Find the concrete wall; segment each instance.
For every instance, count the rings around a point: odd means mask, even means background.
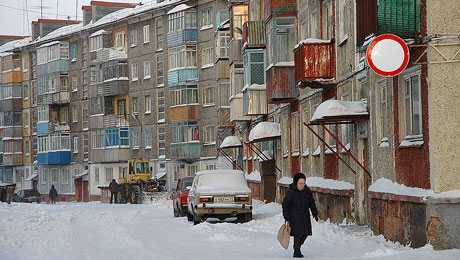
[[[428,67],[429,89],[430,95],[430,127],[430,160],[432,167],[431,177],[432,189],[436,192],[440,192],[457,189],[460,189],[460,177],[459,173],[460,165],[460,156],[456,151],[460,143],[460,129],[457,124],[460,111],[460,101],[458,98],[460,91],[457,86],[460,79],[460,73],[458,72],[459,62],[452,63],[430,64]],[[428,12],[428,35],[459,35],[460,11],[457,7],[454,1],[443,0],[439,1],[429,1]],[[453,57],[458,50],[460,41],[456,40],[433,41],[429,44],[457,44],[449,46],[438,46],[438,49],[447,57]],[[428,60],[432,62],[445,60],[433,49],[428,47]],[[458,56],[454,59],[458,60]]]

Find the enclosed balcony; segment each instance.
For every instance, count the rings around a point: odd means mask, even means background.
[[[168,55],[169,64],[168,77],[168,83],[170,87],[173,86],[192,84],[197,84],[195,83],[190,83],[198,80],[197,55],[197,45],[184,45],[171,48],[169,48]]]
[[[17,111],[22,109],[22,88],[21,83],[8,83],[4,84],[0,84],[0,110],[3,111]]]
[[[121,115],[109,114],[107,115],[103,115],[103,121],[102,119],[103,128],[114,128],[125,127],[129,127],[129,116],[127,115]]]
[[[191,105],[185,105],[170,107],[170,120],[173,121],[195,120],[199,120],[199,104],[195,104]]]
[[[93,130],[93,137],[92,148],[89,157],[90,160],[94,162],[114,162],[125,161],[131,159],[129,127],[116,127],[114,128],[109,128],[97,130]]]
[[[245,116],[243,112],[243,95],[244,94],[240,93],[231,97],[230,98],[230,121],[233,122],[250,121],[251,118],[249,116]]]
[[[8,111],[6,112],[0,112],[0,118],[2,129],[2,135],[4,138],[8,138],[21,137],[22,140],[23,132],[22,120],[21,111]]]
[[[22,165],[23,163],[22,148],[23,138],[21,137],[4,137],[2,138],[2,142],[3,148],[2,146],[3,156],[3,165],[6,166]]]
[[[22,80],[21,63],[19,54],[10,54],[1,58],[2,77],[2,81],[0,83],[11,83],[15,82],[20,83]]]
[[[3,166],[7,166],[22,165],[23,163],[23,157],[22,152],[20,152],[16,154],[10,153],[4,153],[3,156]]]
[[[230,108],[228,107],[221,107],[217,109],[218,123],[219,127],[232,127],[235,125],[231,122],[230,117]]]
[[[270,18],[278,16],[295,16],[297,12],[296,0],[264,0],[264,18],[267,22]]]
[[[249,21],[243,24],[243,32],[242,45],[243,50],[247,48],[264,48],[265,46],[265,28],[264,23],[261,19],[257,21]]]
[[[197,14],[196,9],[186,5],[187,4],[182,4],[177,6],[168,12],[168,28],[167,39],[168,47],[171,47],[187,43],[193,42],[197,42],[198,37],[197,28]]]
[[[131,149],[127,146],[125,147],[113,147],[109,149],[92,149],[89,155],[89,160],[92,162],[99,162],[106,163],[115,162],[126,161],[132,159],[131,153]]]
[[[201,145],[198,141],[193,143],[171,143],[170,148],[170,155],[171,159],[186,159],[184,160],[191,159],[199,159],[201,154]]]
[[[303,87],[320,88],[330,86],[331,84],[335,84],[335,58],[334,45],[333,41],[329,41],[314,39],[307,39],[302,41],[294,47],[295,65],[295,81],[298,87]]]
[[[114,96],[127,94],[129,91],[129,87],[128,68],[126,60],[114,59],[116,60],[111,60],[103,64],[103,74],[104,72],[103,80],[103,84],[98,86],[98,94],[101,94],[105,96]]]
[[[70,134],[53,134],[49,135],[45,135],[39,136],[37,141],[38,145],[38,164],[69,164],[71,161],[71,157]]]
[[[358,0],[356,3],[357,45],[361,44],[365,41],[366,37],[372,34],[376,35],[387,34],[392,34],[397,35],[403,38],[410,38],[417,39],[421,32],[421,0],[413,0],[409,1],[403,0]]]
[[[268,103],[274,104],[281,103],[290,103],[297,98],[299,94],[299,90],[295,83],[294,77],[295,75],[294,66],[293,62],[290,64],[283,64],[272,66],[266,71],[266,83],[267,99]]]
[[[264,60],[264,49],[246,49],[243,54],[244,66],[244,81],[245,85],[242,90],[243,96],[243,115],[248,116],[258,115],[262,115],[267,113],[267,102],[265,81]]]
[[[62,42],[57,41],[45,44],[37,48],[37,68],[36,75],[40,76],[52,73],[64,72],[69,70],[69,44],[66,42]]]
[[[172,159],[196,159],[200,158],[200,151],[199,128],[198,121],[188,121],[186,122],[177,122],[171,125],[171,144],[170,155]]]

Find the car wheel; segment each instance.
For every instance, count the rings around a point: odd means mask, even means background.
[[[187,213],[183,210],[180,209],[180,207],[178,207],[179,217],[183,217],[187,215]]]
[[[194,225],[200,224],[202,219],[201,218],[199,215],[195,214],[193,214],[193,219]]]
[[[193,215],[189,212],[187,212],[187,220],[189,221],[193,221]]]
[[[252,213],[243,213],[245,214],[240,214],[237,216],[237,220],[239,223],[243,223],[248,222],[251,220],[252,220]]]

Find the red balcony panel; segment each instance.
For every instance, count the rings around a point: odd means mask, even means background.
[[[296,1],[297,0],[264,0],[264,18],[266,23],[271,17],[278,16],[295,16],[297,12]]]
[[[294,78],[294,66],[273,66],[266,71],[266,87],[267,99],[268,103],[274,104],[279,103],[290,103],[294,101],[298,97],[299,91]]]
[[[295,62],[295,82],[300,87],[306,87],[317,88],[326,87],[332,84],[335,84],[335,54],[333,41],[327,41],[312,39],[307,39],[298,44],[294,50]]]

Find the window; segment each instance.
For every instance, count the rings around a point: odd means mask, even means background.
[[[78,122],[78,108],[79,107],[76,106],[72,107],[72,122]]]
[[[230,32],[218,32],[218,37],[216,43],[216,49],[215,47],[216,57],[219,58],[227,58],[229,57],[228,52],[229,54],[229,46],[228,48],[230,41]]]
[[[418,72],[404,77],[404,84],[403,82],[404,90],[404,101],[405,123],[405,132],[406,138],[409,136],[413,136],[422,135],[422,119],[421,96],[421,91],[420,72]]]
[[[84,133],[83,136],[83,160],[86,161],[88,160],[89,150],[89,135],[86,133]]]
[[[138,112],[138,98],[136,97],[132,97],[132,112],[133,114],[137,114]]]
[[[38,122],[48,122],[49,120],[49,110],[48,112],[49,107],[47,106],[39,106],[37,107],[38,113]]]
[[[193,9],[190,9],[186,11],[182,11],[174,13],[168,15],[168,18],[169,32],[177,31],[185,29],[197,28],[196,13]]]
[[[59,180],[59,170],[57,168],[53,168],[52,170],[51,168],[51,183],[57,183]]]
[[[215,170],[216,169],[216,165],[212,165],[214,164],[210,165],[206,165],[206,170]]]
[[[83,97],[86,98],[88,97],[88,73],[87,71],[83,71],[82,78],[83,76]]]
[[[145,100],[144,105],[145,113],[147,114],[151,113],[151,96],[149,95],[147,96],[145,96]]]
[[[146,130],[145,133],[145,149],[151,149],[151,130]]]
[[[349,13],[349,5],[348,0],[344,0],[346,1],[339,1],[339,13],[341,21],[339,24],[339,38],[340,42],[342,42],[346,40],[348,36],[349,18],[348,19]]]
[[[74,136],[73,139],[73,153],[78,153],[78,136]]]
[[[290,125],[291,133],[291,141],[290,139],[291,145],[291,151],[294,152],[299,152],[300,150],[300,131],[299,127],[300,125],[299,116],[299,112],[295,112],[291,114],[291,127]]]
[[[64,184],[69,184],[69,170],[66,168],[62,168],[61,171],[61,183]]]
[[[129,145],[129,128],[120,128],[119,132],[120,134],[120,146],[124,146],[128,147]]]
[[[216,89],[214,87],[211,87],[203,89],[203,101],[206,106],[206,104],[210,104],[214,105],[215,104],[215,100],[216,96],[215,91]]]
[[[29,114],[28,112],[24,112],[24,127],[27,128],[29,127]]]
[[[178,181],[179,177],[180,170],[180,166],[178,165],[176,166],[174,166],[173,169],[173,181],[176,182]]]
[[[71,78],[71,82],[72,92],[76,92],[78,91],[77,78],[76,76],[72,76]]]
[[[93,149],[97,149],[104,148],[104,130],[102,129],[98,130],[92,130],[92,140],[91,144]]]
[[[289,149],[289,142],[290,140],[288,138],[284,138],[282,139],[283,147],[282,151],[283,157],[288,155]],[[281,124],[282,130],[283,132],[287,132],[289,126],[288,124],[289,120],[288,116],[284,116],[286,117],[282,117],[281,122],[282,122]]]
[[[187,125],[179,125],[171,126],[172,130],[172,138],[171,142],[174,143],[181,143],[199,141],[199,131],[198,124],[196,121],[192,121],[187,123]]]
[[[97,185],[98,182],[99,184],[100,178],[99,168],[95,168],[94,181]]]
[[[77,60],[76,56],[76,52],[77,46],[78,45],[74,44],[72,45],[71,46],[71,61],[74,62]]]
[[[378,139],[379,143],[383,138],[388,137],[388,111],[387,90],[387,86],[386,81],[382,81],[384,82],[379,82],[377,85],[377,91],[378,95],[377,96],[379,99],[379,107],[377,111],[377,116],[379,119],[379,124],[378,128],[379,128],[378,136],[379,140]]]
[[[158,130],[158,136],[159,152],[159,156],[164,156],[165,154],[165,150],[166,146],[165,141],[165,128],[163,127],[159,127]]]
[[[99,36],[91,37],[90,40],[90,51],[94,51],[102,48],[102,35],[97,35]]]
[[[132,64],[131,65],[131,79],[132,81],[136,81],[138,80],[138,76],[137,65],[138,64],[134,63]]]
[[[156,47],[157,51],[159,51],[163,49],[163,29],[162,22],[161,18],[160,18],[155,21],[156,29]]]
[[[202,48],[201,63],[202,68],[206,67],[210,67],[214,65],[214,52],[213,48],[204,48],[203,50]]]
[[[219,106],[223,107],[231,105],[229,104],[230,92],[230,85],[227,83],[220,83],[219,90],[219,97],[220,99]]]
[[[42,169],[41,179],[41,183],[43,184],[47,184],[47,169],[45,168]],[[7,177],[8,175],[8,170],[9,170],[11,169],[7,169]]]
[[[88,122],[89,116],[88,111],[89,113],[88,108],[88,102],[84,102],[83,105],[82,109],[83,119],[82,121],[83,125],[82,124],[83,128],[83,131],[87,131],[89,126]]]
[[[144,44],[147,43],[151,42],[150,41],[150,29],[149,25],[145,25],[144,27],[143,25],[143,36]]]
[[[113,168],[111,167],[109,167],[105,169],[105,177],[106,183],[110,182],[113,178]]]
[[[271,19],[266,25],[266,41],[267,49],[266,61],[267,67],[271,65],[275,65],[280,62],[294,62],[294,54],[292,50],[296,43],[296,37],[295,20],[291,18],[277,18],[275,19]]]
[[[115,47],[120,47],[125,48],[126,46],[126,42],[125,31],[120,31],[115,34]]]
[[[188,46],[181,46],[170,48],[168,53],[169,63],[169,69],[189,67],[196,67],[197,65],[196,46],[194,45],[190,45]]]
[[[133,131],[132,134],[133,143],[132,144],[133,149],[138,149],[139,147],[139,132],[137,131]]]
[[[341,131],[341,137],[342,135],[341,141],[347,148],[349,151],[350,143],[351,143],[353,126],[352,124],[342,124],[340,125]],[[342,96],[342,100],[346,101],[350,101],[350,95],[347,93],[343,93]],[[342,152],[345,152],[342,147],[341,153]]]
[[[24,85],[23,90],[23,94],[24,100],[28,100],[29,96],[29,90],[28,85]]]
[[[323,30],[324,39],[331,39],[333,36],[333,31],[334,27],[333,22],[333,4],[331,0],[328,0],[323,2],[324,7],[323,11],[326,12],[322,15],[323,19],[322,23],[323,25]]]
[[[82,55],[83,67],[87,67],[88,63],[87,62],[87,48],[88,46],[87,39],[84,39],[82,43]]]
[[[209,9],[203,10],[201,12],[201,29],[208,29],[213,27],[212,18],[212,10],[210,7]]]
[[[204,129],[204,140],[205,144],[215,144],[216,142],[216,127],[214,126],[205,126]]]
[[[120,167],[120,174],[119,178],[127,178],[127,167]]]
[[[15,173],[15,182],[19,183],[22,182],[23,172],[18,170],[16,170]]]
[[[161,54],[157,55],[157,84],[158,86],[162,86],[164,84],[163,77],[163,69],[164,71],[163,64],[163,56],[164,55]]]
[[[164,91],[158,91],[157,94],[157,104],[158,122],[164,122],[165,120],[165,104]]]
[[[173,106],[188,104],[197,104],[198,102],[198,90],[197,86],[189,85],[191,86],[184,86],[170,87],[171,91],[170,92],[170,105]]]
[[[25,155],[29,155],[30,148],[29,141],[30,140],[26,140],[24,143],[24,149]]]
[[[144,79],[150,79],[151,75],[150,74],[150,61],[146,60],[145,62],[144,60]]]
[[[242,37],[243,25],[248,19],[248,6],[246,5],[242,5],[238,6],[234,6],[233,9],[233,27],[234,29],[232,33],[233,33],[233,38],[240,38]]]
[[[138,30],[134,29],[131,32],[131,47],[133,47],[137,46],[137,31]]]
[[[187,165],[187,170],[186,175],[189,176],[194,176],[195,174],[198,170],[198,166],[196,165]]]

